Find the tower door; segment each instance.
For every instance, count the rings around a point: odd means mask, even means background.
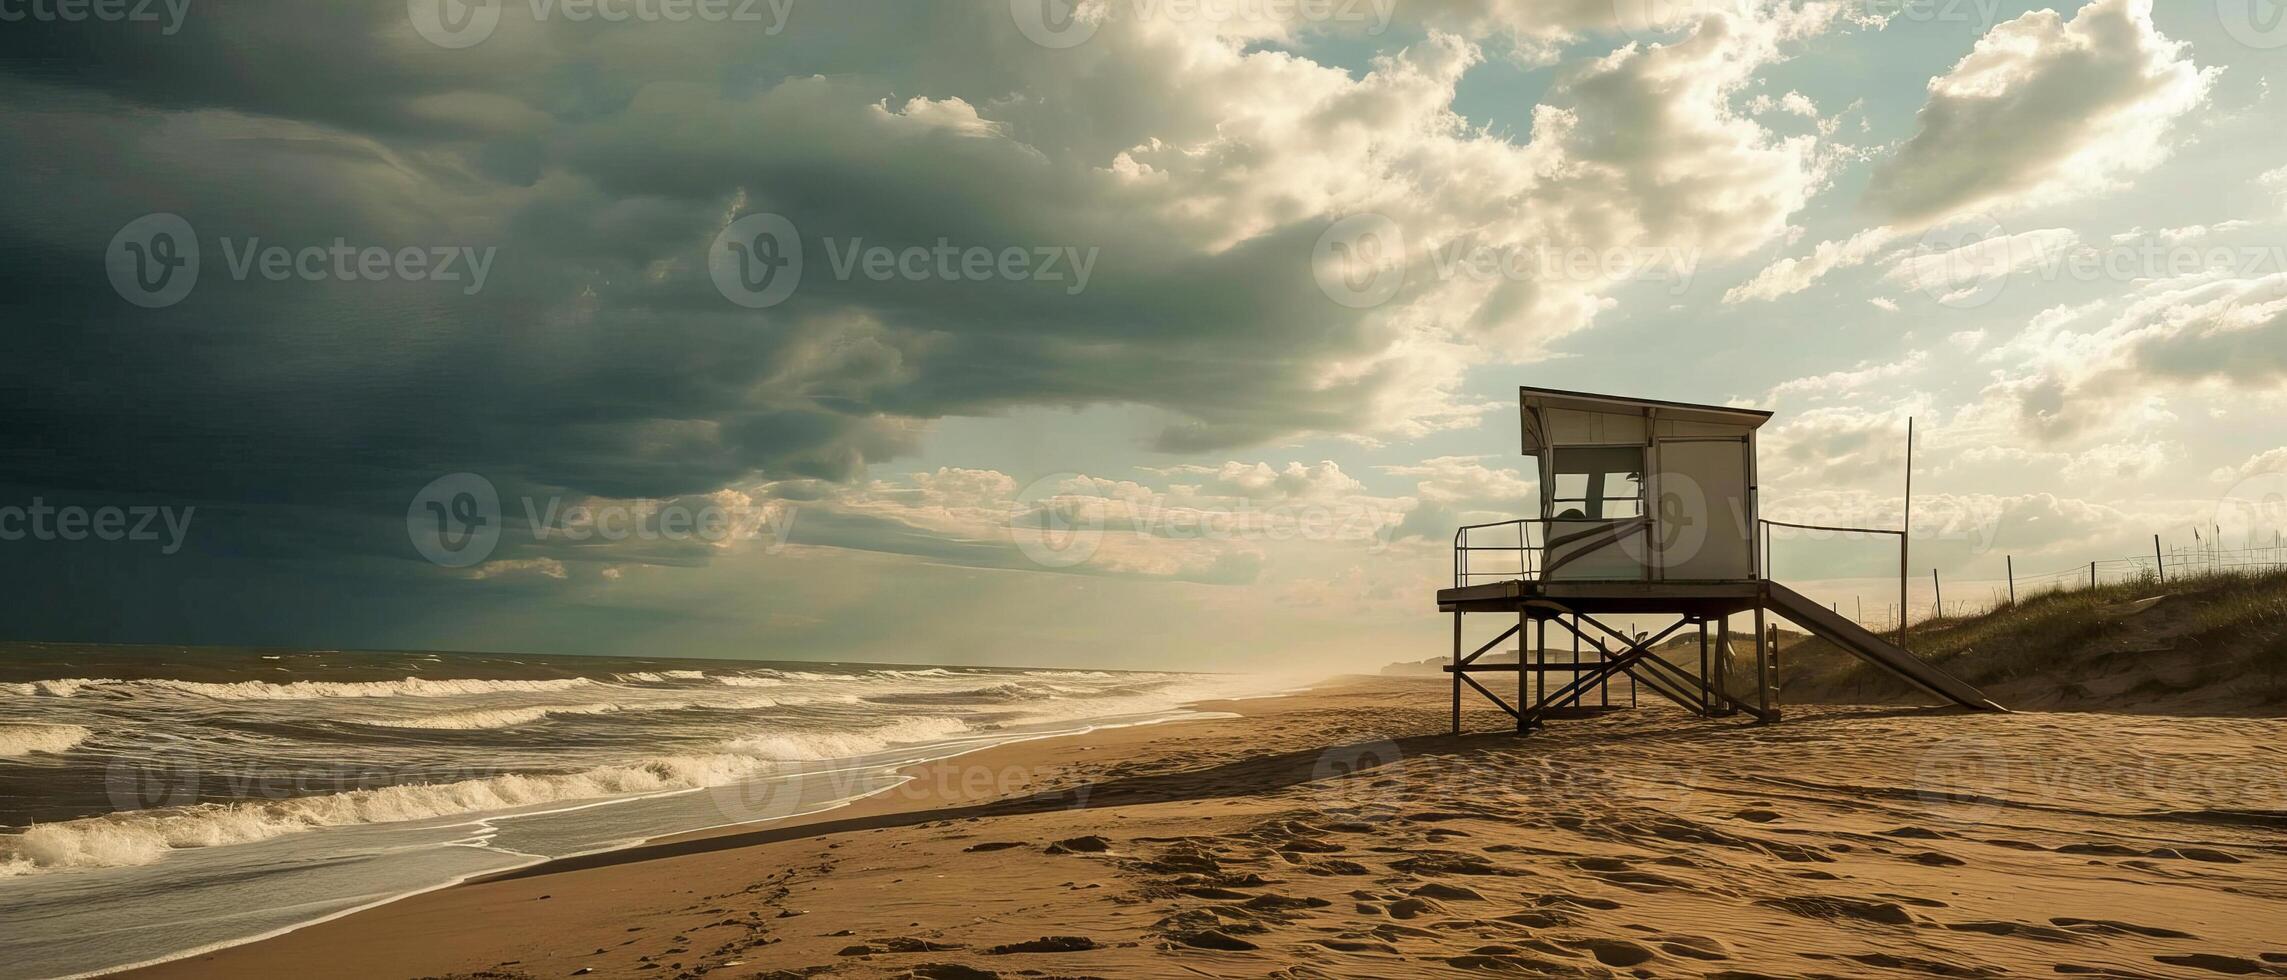
[[[1660,577],[1667,580],[1744,580],[1753,578],[1748,480],[1748,443],[1741,439],[1659,440],[1656,451],[1657,466],[1653,481],[1653,548]]]

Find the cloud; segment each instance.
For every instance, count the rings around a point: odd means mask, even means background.
[[[2229,483],[2269,474],[2287,474],[2287,446],[2268,450],[2255,454],[2236,466],[2219,467],[2210,474],[2211,481],[2219,483]]]
[[[1723,298],[1725,304],[1775,299],[1803,291],[1830,272],[1862,265],[1890,246],[1899,237],[1895,229],[1879,227],[1859,232],[1846,241],[1822,241],[1807,257],[1779,259],[1748,281],[1727,291]]]
[[[788,544],[804,548],[831,548],[907,556],[947,564],[1024,571],[1163,579],[1216,584],[1246,584],[1256,580],[1273,556],[1298,548],[1376,548],[1411,502],[1363,494],[1361,485],[1330,464],[1232,464],[1219,468],[1189,466],[1169,468],[1169,476],[1210,475],[1215,489],[1180,482],[1161,489],[1140,482],[1075,473],[1058,473],[1023,482],[999,471],[948,467],[853,486],[803,487]]]
[[[1985,397],[2007,408],[2025,432],[2046,443],[2125,428],[2143,417],[2143,406],[2172,392],[2198,387],[2247,392],[2271,392],[2287,382],[2287,272],[2249,278],[2214,272],[2153,282],[2141,288],[2103,325],[2079,331],[2071,327],[2099,316],[2089,307],[2047,320],[2010,346],[2026,362],[1987,388]]]
[[[1454,456],[1430,458],[1417,463],[1379,467],[1385,474],[1415,479],[1417,501],[1392,534],[1393,540],[1419,539],[1434,542],[1449,540],[1461,525],[1539,516],[1539,484],[1513,468],[1488,466],[1491,456]]]
[[[1916,134],[1873,176],[1866,202],[1885,223],[1910,228],[1936,224],[1981,208],[2049,202],[2094,193],[2153,167],[2168,155],[2167,135],[2177,120],[2203,103],[2217,72],[2195,66],[2184,45],[2160,34],[2151,21],[2151,0],[2094,0],[2068,20],[2053,10],[2036,10],[1994,27],[1951,71],[1932,80]]]
[[[1946,304],[1969,302],[1985,288],[2025,270],[2049,266],[2081,243],[2078,235],[2068,229],[2052,228],[1986,237],[1955,247],[1928,245],[1897,256],[1883,275],[1883,281],[1892,285],[1921,291]]]
[[[2287,215],[2287,166],[2263,173],[2258,179],[2258,183],[2270,192],[2279,206],[2281,215]]]
[[[1281,470],[1263,462],[1249,464],[1231,460],[1218,467],[1184,465],[1160,470],[1167,475],[1203,476],[1207,478],[1203,486],[1225,494],[1254,500],[1277,499],[1327,498],[1362,491],[1363,485],[1343,472],[1337,463],[1328,460],[1308,465],[1291,461]]]

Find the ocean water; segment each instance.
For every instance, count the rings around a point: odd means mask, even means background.
[[[0,924],[0,976],[65,976],[145,962],[262,936],[480,874],[679,832],[811,813],[893,787],[896,767],[1042,735],[1179,718],[1187,701],[1258,693],[1235,677],[1094,671],[455,654],[17,646],[0,651]]]

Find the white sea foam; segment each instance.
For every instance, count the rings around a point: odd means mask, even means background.
[[[845,758],[900,745],[939,740],[968,731],[968,725],[954,718],[919,717],[863,731],[791,733],[741,738],[702,754],[656,758],[638,764],[605,766],[568,774],[510,774],[448,783],[393,786],[282,800],[131,811],[33,826],[23,834],[0,836],[0,876],[54,869],[131,866],[160,861],[170,850],[248,843],[326,827],[408,821],[502,810],[562,801],[669,792],[723,785],[764,774],[777,762]]]
[[[66,724],[0,724],[0,757],[26,756],[35,753],[61,753],[84,742],[91,734],[90,730],[82,726]]]
[[[781,678],[738,675],[718,675],[711,678],[716,682],[726,686],[739,687],[771,687],[782,686],[787,682]]]
[[[184,694],[225,701],[273,701],[339,698],[438,697],[502,693],[526,693],[564,691],[596,683],[584,677],[535,680],[462,679],[433,679],[408,677],[401,680],[362,682],[299,681],[280,683],[256,681],[228,682],[200,682],[169,679],[124,680],[104,678],[71,678],[0,684],[0,691],[21,696],[74,697],[90,694],[114,694],[131,696],[147,693]]]
[[[702,679],[708,676],[701,670],[670,670],[658,672],[644,672],[614,673],[613,678],[624,683],[664,683],[675,680],[691,680]]]
[[[881,750],[892,745],[935,741],[967,732],[970,726],[958,719],[941,717],[918,717],[906,719],[880,728],[850,732],[820,732],[759,735],[740,738],[728,743],[728,747],[742,754],[777,761],[811,761],[851,757]]]
[[[394,728],[440,730],[474,730],[509,728],[556,716],[592,715],[613,713],[628,709],[623,705],[611,703],[492,708],[387,719],[361,720],[359,724]],[[683,704],[644,706],[653,710],[668,710],[688,706]]]

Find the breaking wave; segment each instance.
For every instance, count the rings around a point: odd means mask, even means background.
[[[289,799],[130,811],[33,826],[22,834],[0,836],[0,876],[54,869],[133,866],[159,861],[171,850],[249,843],[327,827],[408,821],[503,810],[562,801],[678,792],[723,785],[769,773],[776,763],[855,757],[899,745],[924,743],[968,732],[967,724],[955,718],[919,717],[863,731],[790,733],[735,739],[707,753],[656,758],[636,764],[605,766],[565,774],[509,774],[444,783],[400,785]]]
[[[551,716],[566,716],[607,714],[626,710],[625,706],[611,703],[478,709],[392,719],[360,720],[358,724],[390,728],[436,730],[475,730],[509,728],[542,720]]]
[[[0,757],[14,757],[40,753],[62,753],[82,743],[91,735],[90,730],[82,726],[66,724],[0,724]]]

